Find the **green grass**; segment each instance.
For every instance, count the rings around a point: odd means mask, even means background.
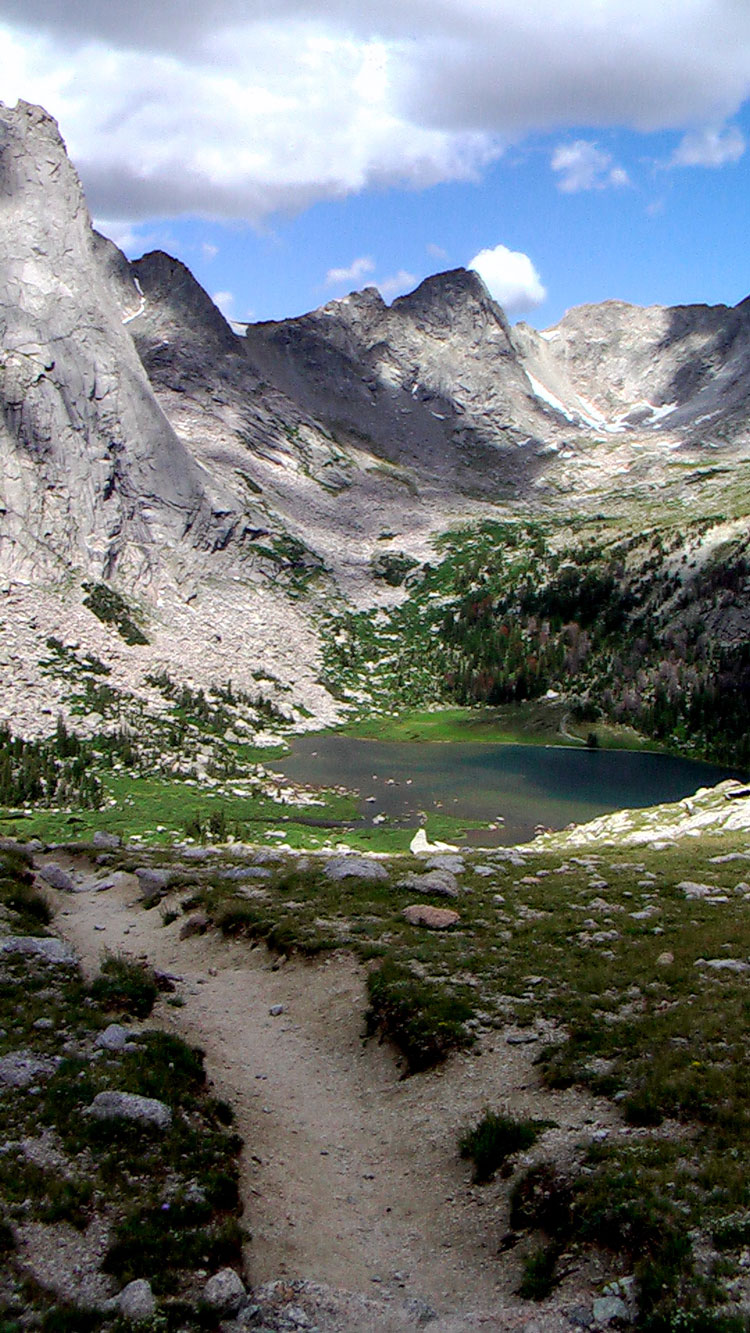
[[[415,977],[408,969],[387,958],[368,978],[369,1005],[366,1016],[366,1030],[369,1035],[378,1034],[394,1043],[405,1057],[407,1073],[413,1074],[436,1065],[445,1060],[451,1051],[471,1046],[476,1038],[466,1025],[474,1015],[473,1005],[466,998],[447,992],[445,988]]]
[[[142,963],[120,955],[110,954],[103,959],[99,975],[92,984],[91,995],[103,1009],[138,1018],[145,1018],[151,1013],[158,994],[158,986],[152,970]]]
[[[459,1141],[460,1156],[473,1162],[473,1179],[475,1183],[487,1183],[505,1165],[509,1157],[532,1146],[548,1123],[531,1119],[520,1120],[507,1114],[486,1110],[480,1121],[472,1128],[465,1131]]]

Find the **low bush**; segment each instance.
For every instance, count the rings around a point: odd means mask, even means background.
[[[474,1166],[473,1178],[475,1183],[483,1183],[490,1180],[510,1156],[533,1145],[547,1123],[528,1119],[520,1120],[508,1115],[487,1110],[474,1128],[466,1131],[459,1140],[460,1157],[473,1160]]]
[[[109,954],[103,960],[100,974],[91,985],[91,997],[106,1009],[122,1012],[137,1018],[145,1018],[150,1014],[159,992],[158,984],[152,970],[143,964],[121,955]]]
[[[476,1040],[465,1024],[474,1016],[474,1009],[469,1002],[446,991],[443,987],[418,978],[406,967],[387,958],[379,969],[370,973],[368,979],[369,1006],[366,1015],[366,1036],[378,1033],[382,1039],[390,1039],[400,1050],[406,1059],[407,1073],[411,1074],[434,1066],[444,1060],[452,1050],[469,1047]]]

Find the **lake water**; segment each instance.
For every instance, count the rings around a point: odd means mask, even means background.
[[[716,766],[658,754],[559,747],[457,743],[442,744],[382,742],[335,736],[301,736],[294,741],[292,755],[272,765],[297,782],[321,787],[342,786],[360,793],[360,818],[369,825],[382,814],[406,827],[419,827],[422,815],[437,812],[477,824],[497,823],[497,829],[472,833],[467,840],[483,845],[510,844],[529,839],[539,825],[556,830],[619,809],[674,801],[737,773]]]

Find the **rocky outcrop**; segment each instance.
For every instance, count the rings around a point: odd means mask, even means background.
[[[578,307],[568,312],[558,325],[540,334],[523,324],[514,331],[514,341],[537,388],[557,399],[564,412],[581,426],[618,433],[659,429],[687,443],[747,437],[750,402],[750,298],[733,308],[722,306],[635,307],[619,300]]]
[[[420,474],[477,494],[507,482],[519,487],[538,470],[542,431],[558,433],[560,425],[535,398],[521,366],[507,320],[476,274],[461,269],[428,278],[410,295],[397,299],[389,309],[373,287],[350,295],[298,319],[248,326],[246,338],[251,358],[272,382],[344,440],[359,445],[389,462],[410,467]]]
[[[238,520],[229,497],[213,494],[193,459],[178,439],[159,406],[107,281],[107,267],[100,264],[81,185],[51,116],[20,101],[15,109],[0,108],[0,327],[3,333],[0,366],[0,466],[0,569],[6,576],[60,574],[72,568],[99,579],[118,573],[145,578],[170,550],[209,549],[226,544]]]

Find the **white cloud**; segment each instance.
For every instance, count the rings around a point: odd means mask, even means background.
[[[376,284],[384,300],[388,301],[397,296],[413,290],[416,286],[418,281],[416,275],[402,269],[395,274],[380,281]]]
[[[375,264],[372,258],[367,255],[353,260],[349,267],[330,268],[326,274],[325,283],[326,287],[332,288],[339,287],[349,284],[358,284],[368,275],[373,273],[375,269]]]
[[[580,139],[571,143],[558,145],[553,152],[551,160],[552,170],[559,173],[558,189],[566,193],[625,186],[629,184],[627,172],[621,167],[614,165],[611,154],[601,151],[593,141]]]
[[[737,126],[731,125],[721,129],[706,129],[685,133],[672,158],[672,165],[688,166],[720,167],[727,163],[737,162],[744,154],[746,146],[745,138]]]
[[[39,101],[57,116],[96,213],[132,221],[183,214],[260,220],[277,210],[293,210],[367,188],[476,178],[509,145],[532,133],[621,126],[642,131],[670,129],[687,133],[678,154],[682,163],[736,161],[739,131],[719,129],[733,116],[750,93],[750,5],[738,0],[498,0],[382,0],[376,6],[334,0],[205,0],[198,6],[179,0],[140,0],[134,7],[105,0],[0,0],[0,98]],[[625,184],[620,167],[609,163],[609,184]]]
[[[233,309],[235,302],[235,296],[231,291],[225,290],[221,290],[212,294],[211,298],[214,303],[228,319],[233,318]]]
[[[433,243],[427,243],[426,250],[430,257],[440,262],[448,261],[448,252],[440,245]]]
[[[209,242],[203,242],[201,246],[201,251],[204,259],[208,262],[210,262],[215,259],[219,252],[219,248],[214,244]]]
[[[121,220],[94,217],[93,222],[94,228],[114,242],[122,252],[131,257],[142,254],[145,248],[143,238],[138,234],[138,229],[129,222]]]
[[[491,295],[504,309],[508,314],[516,314],[531,310],[543,303],[547,294],[540,277],[530,258],[522,252],[515,252],[502,245],[498,245],[491,249],[484,249],[471,260],[468,267],[479,274]]]

